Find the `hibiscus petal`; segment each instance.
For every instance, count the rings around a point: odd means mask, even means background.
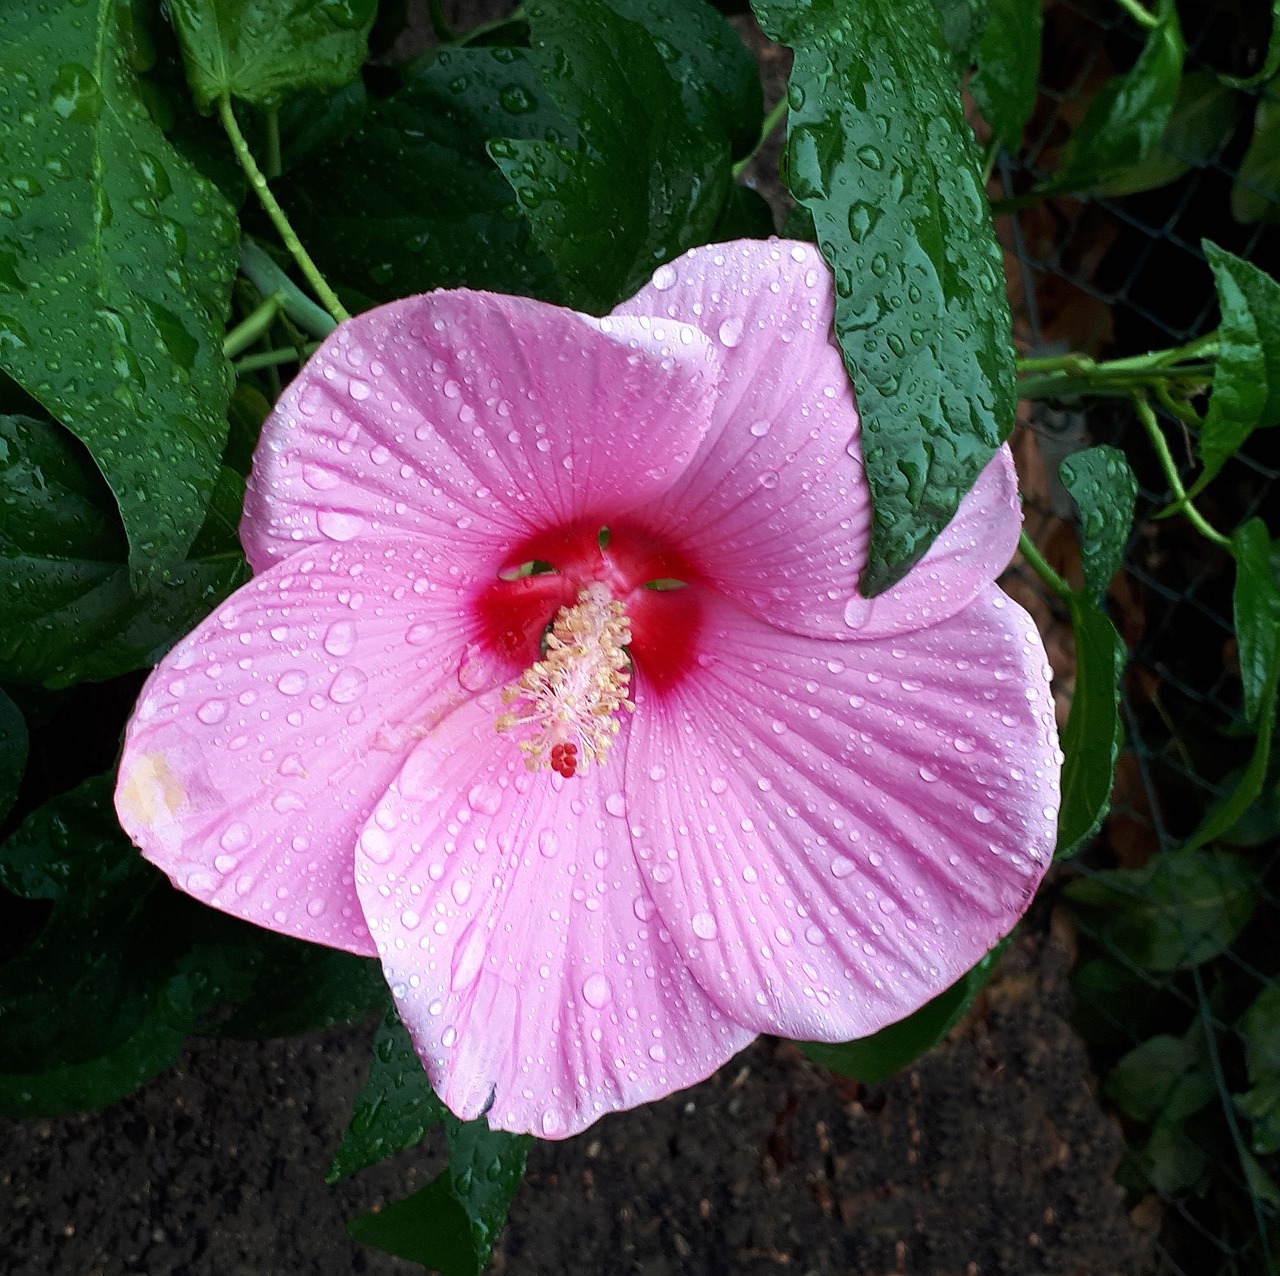
[[[1043,648],[1027,615],[992,585],[968,609],[934,628],[884,641],[829,643],[780,633],[725,602],[708,604],[705,651],[695,675],[655,697],[639,674],[625,786],[637,852],[664,921],[704,987],[729,1015],[757,1030],[816,1040],[853,1040],[905,1016],[954,981],[1007,933],[1024,910],[1051,857],[1058,804],[1058,752]]]
[[[145,854],[187,892],[220,909],[283,933],[360,953],[374,952],[353,885],[353,853],[359,830],[412,746],[438,715],[491,680],[477,646],[467,647],[468,612],[441,547],[414,537],[308,549],[250,581],[160,662],[146,685],[126,738],[116,802],[122,825]]]
[[[942,620],[964,608],[1011,559],[1020,523],[1010,458],[1002,453],[987,467],[951,526],[909,578],[873,607],[856,593],[870,543],[871,495],[863,472],[859,420],[849,380],[830,328],[834,299],[831,272],[814,245],[750,240],[698,248],[658,270],[651,283],[614,313],[663,316],[696,325],[719,345],[726,379],[715,406],[707,438],[690,466],[644,517],[669,531],[721,590],[764,619],[791,632],[823,637],[875,636],[918,627],[920,617]]]
[[[361,900],[404,1020],[438,1094],[455,1113],[467,1119],[486,1111],[491,1126],[556,1139],[577,1133],[608,1111],[628,1108],[702,1080],[750,1041],[754,1034],[724,1017],[699,986],[655,918],[656,910],[633,860],[621,792],[622,739],[608,762],[566,782],[548,772],[530,774],[512,742],[495,734],[496,696],[463,705],[418,745],[361,834],[355,871]]]
[[[503,547],[545,526],[621,513],[667,487],[701,442],[721,370],[715,348],[695,327],[666,320],[596,319],[527,299],[456,290],[415,297],[367,312],[341,325],[301,371],[264,427],[249,486],[241,535],[255,570],[313,543],[343,542],[371,532],[407,531],[447,541],[491,570]]]

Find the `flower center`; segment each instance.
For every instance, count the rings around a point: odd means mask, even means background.
[[[549,769],[567,779],[591,764],[602,764],[620,728],[619,710],[635,711],[628,694],[632,672],[626,647],[631,641],[630,623],[624,607],[601,582],[592,582],[580,591],[576,604],[560,607],[544,639],[544,655],[500,693],[507,709],[494,720],[497,731],[519,733],[518,744],[530,771]]]

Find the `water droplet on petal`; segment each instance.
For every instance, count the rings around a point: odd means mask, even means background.
[[[691,918],[691,928],[697,937],[704,940],[711,940],[715,938],[718,932],[714,917],[709,912],[700,911]]]
[[[197,718],[206,725],[213,725],[223,720],[227,712],[227,705],[225,701],[217,699],[212,699],[203,703],[196,711]]]
[[[604,1006],[612,997],[612,989],[606,977],[598,972],[588,977],[583,985],[582,994],[585,1001],[594,1008],[598,1009]]]
[[[317,528],[326,538],[338,542],[346,542],[356,538],[366,527],[365,518],[357,513],[334,510],[321,510],[316,517]]]
[[[356,631],[354,622],[347,620],[338,620],[331,624],[326,633],[323,644],[326,651],[333,656],[340,657],[346,656],[353,650],[356,640]]]

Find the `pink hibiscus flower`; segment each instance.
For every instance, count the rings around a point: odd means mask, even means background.
[[[660,269],[640,294],[603,320],[523,299],[454,290],[398,301],[342,324],[300,373],[263,429],[241,532],[256,577],[172,651],[149,679],[128,732],[116,802],[122,823],[148,857],[197,898],[269,928],[381,959],[401,1014],[441,1098],[460,1116],[553,1138],[703,1079],[760,1032],[833,1042],[866,1035],[911,1012],[975,963],[1023,912],[1052,854],[1060,769],[1043,648],[1028,617],[991,582],[1012,555],[1020,521],[1010,454],[999,452],[925,559],[896,588],[870,602],[856,593],[871,520],[854,400],[832,335],[832,277],[810,245],[751,241],[699,249]]]

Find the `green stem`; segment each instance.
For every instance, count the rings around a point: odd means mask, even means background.
[[[1134,407],[1156,453],[1166,480],[1175,498],[1173,508],[1182,513],[1206,539],[1231,553],[1232,547],[1231,541],[1210,525],[1199,512],[1191,501],[1182,482],[1166,439],[1146,395],[1134,395]]]
[[[1122,8],[1140,25],[1146,29],[1151,30],[1159,25],[1159,19],[1147,10],[1136,0],[1117,0],[1118,5]]]
[[[217,100],[220,119],[241,165],[278,234],[316,294],[335,321],[341,322],[351,317],[327,283],[302,245],[282,209],[271,192],[267,180],[255,161],[235,118],[229,96],[224,95]]]
[[[428,7],[429,19],[436,38],[441,43],[451,43],[457,38],[451,29],[444,14],[440,0],[428,0]]]
[[[277,291],[266,297],[259,306],[235,327],[227,333],[223,343],[223,355],[228,359],[233,359],[268,332],[284,305],[284,293]]]
[[[239,265],[241,271],[264,297],[276,293],[283,295],[283,310],[286,316],[302,330],[318,338],[326,337],[335,327],[334,318],[303,293],[258,243],[246,235],[241,241]]]
[[[1073,592],[1064,579],[1050,566],[1024,531],[1019,532],[1019,549],[1027,563],[1032,567],[1047,587],[1062,601],[1069,604],[1073,597]]]
[[[982,173],[982,182],[984,189],[989,182],[1000,150],[1000,141],[998,137],[992,137],[985,152]]]
[[[247,356],[238,360],[234,365],[234,371],[238,375],[280,366],[292,362],[300,362],[318,347],[318,343],[309,343],[300,350],[291,348],[267,351]]]
[[[759,137],[751,152],[733,166],[732,175],[736,182],[750,165],[759,151],[786,116],[789,106],[788,97],[785,93],[764,119]]]

